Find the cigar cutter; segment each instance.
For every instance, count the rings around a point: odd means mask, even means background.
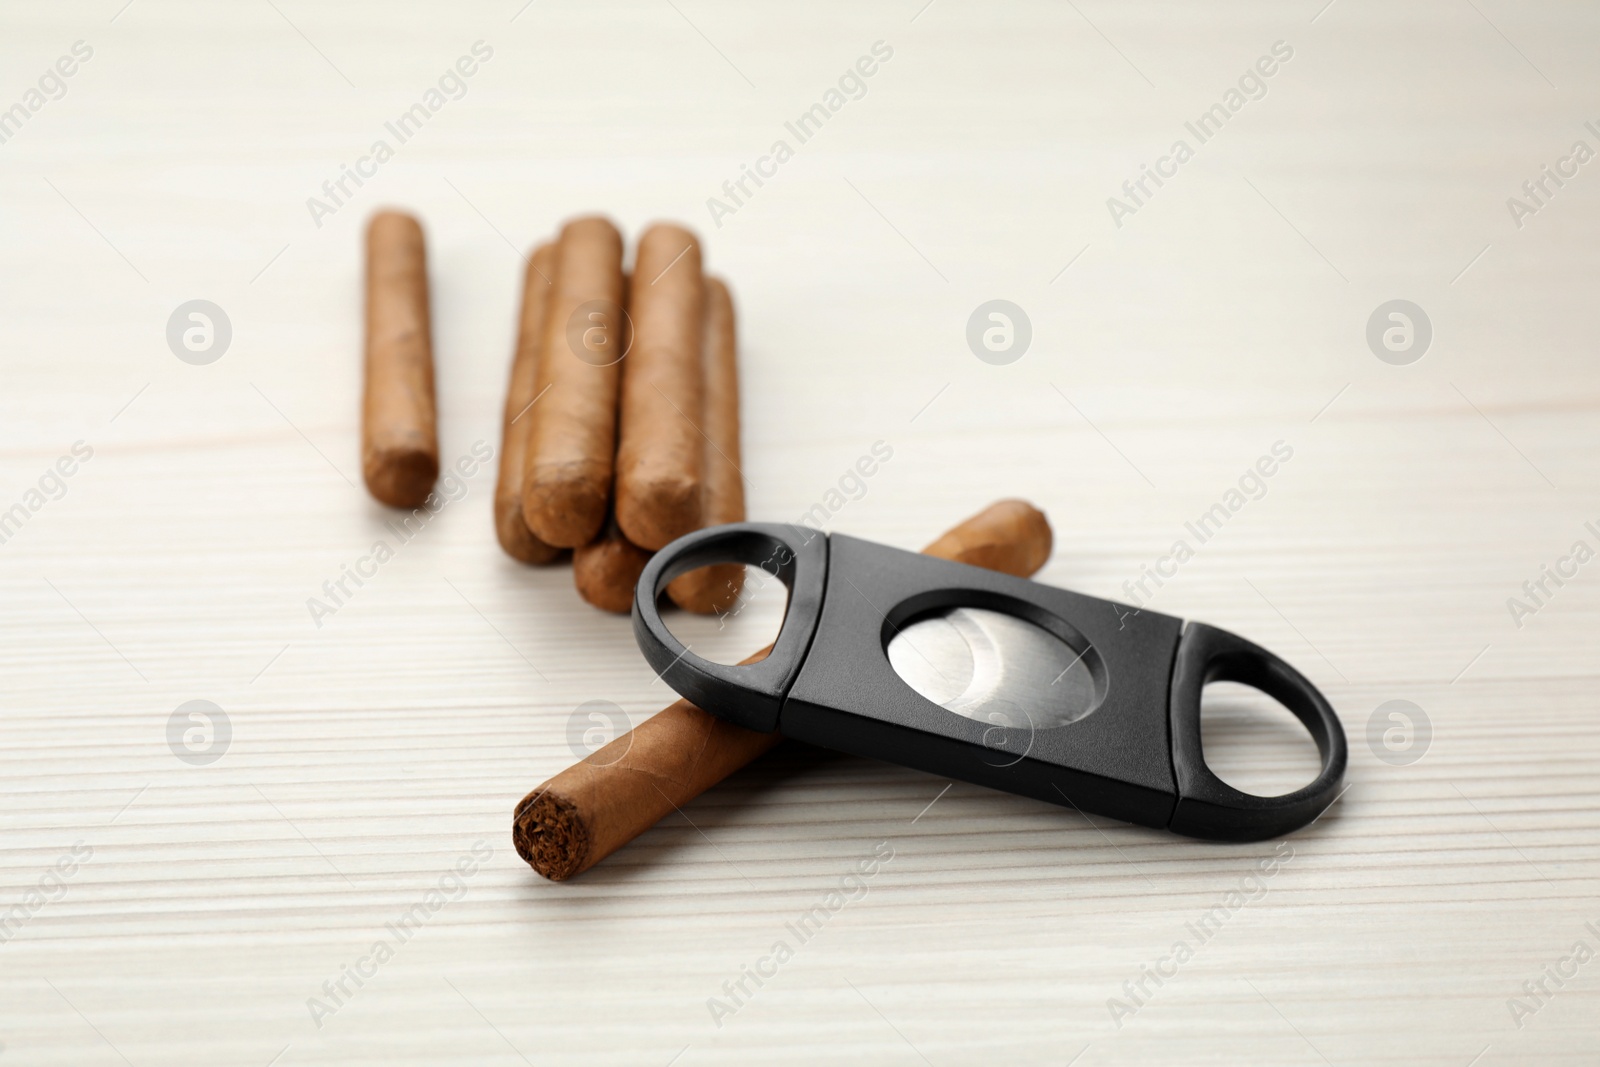
[[[1228,631],[991,571],[794,525],[742,523],[704,529],[677,539],[653,556],[636,586],[632,628],[646,659],[670,687],[708,712],[735,724],[1091,812],[1198,838],[1243,841],[1274,837],[1307,825],[1337,797],[1347,761],[1346,737],[1332,706],[1304,676],[1276,655]],[[1322,767],[1314,782],[1283,796],[1262,797],[1242,792],[1221,781],[1206,764],[1201,742],[1200,691],[1211,681],[1243,682],[1278,700],[1304,724],[1319,749]],[[720,562],[760,566],[788,587],[787,611],[769,656],[748,665],[724,665],[704,660],[674,637],[659,615],[659,598],[670,580],[699,567]]]

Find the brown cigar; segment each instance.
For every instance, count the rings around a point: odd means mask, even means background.
[[[495,531],[504,550],[515,559],[532,564],[549,563],[561,550],[542,541],[529,530],[523,516],[522,500],[529,429],[539,416],[535,406],[539,355],[543,339],[547,299],[555,270],[555,244],[542,244],[530,258],[526,272],[517,344],[514,353],[503,416],[502,444],[494,504]]]
[[[743,479],[741,468],[739,402],[735,314],[729,290],[720,278],[706,279],[706,304],[702,362],[704,370],[703,439],[704,468],[702,525],[709,526],[742,521],[746,518]],[[706,566],[684,575],[669,584],[668,593],[674,603],[686,610],[704,615],[729,611],[742,589],[744,570],[739,564]]]
[[[530,427],[523,495],[524,519],[533,534],[549,544],[564,547],[585,546],[599,535],[605,522],[612,483],[619,369],[628,341],[623,306],[622,240],[616,228],[604,218],[592,217],[570,221],[562,230],[557,254],[558,262],[546,315],[536,394],[544,392],[539,417]]]
[[[656,224],[640,237],[629,300],[634,339],[622,376],[615,493],[615,518],[627,538],[653,551],[701,526],[704,439],[702,433],[702,334],[705,301],[698,240],[692,233],[673,224]]]
[[[519,854],[542,876],[559,882],[582,872],[712,786],[778,744],[779,733],[757,733],[720,720],[681,699],[632,730],[620,736],[525,796],[513,812],[513,843]],[[971,562],[966,553],[976,548],[978,557],[996,564],[996,569],[1027,578],[1049,555],[1053,535],[1043,513],[1019,501],[1002,501],[965,520],[923,551],[961,562]],[[765,649],[745,661],[752,662],[767,654]],[[1000,545],[1013,545],[1014,551],[996,551]]]
[[[1023,500],[1009,499],[996,502],[978,516],[951,529],[922,551],[927,554],[1022,577],[1030,576],[1043,567],[1052,549],[1052,533],[1044,513]]]
[[[573,573],[576,589],[587,602],[603,610],[623,614],[630,613],[636,583],[651,554],[629,542],[612,517],[601,536],[590,544],[575,549],[573,555]]]
[[[439,452],[425,244],[422,230],[415,217],[396,211],[381,211],[370,220],[366,236],[365,371],[362,429],[362,473],[368,489],[376,499],[390,506],[416,508],[425,502],[439,474]]]

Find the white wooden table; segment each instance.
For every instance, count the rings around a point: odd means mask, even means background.
[[[1600,163],[1577,163],[1573,142],[1600,149],[1600,14],[1576,4],[1307,2],[1193,5],[892,3],[779,6],[677,0],[603,5],[487,0],[447,5],[173,0],[3,0],[0,109],[22,104],[0,147],[0,512],[20,504],[1,547],[0,1064],[1334,1063],[1595,1063],[1600,975],[1600,733],[1594,693],[1600,562],[1559,564],[1576,540],[1600,549],[1600,302]],[[752,516],[795,519],[879,440],[894,455],[828,525],[912,548],[997,496],[1025,496],[1049,511],[1058,540],[1045,580],[1117,598],[1279,441],[1294,453],[1148,603],[1240,631],[1285,654],[1331,696],[1352,742],[1348,791],[1267,878],[1246,880],[1279,846],[1202,844],[867,761],[790,748],[745,771],[572,884],[542,883],[512,852],[508,814],[523,792],[574,760],[568,725],[585,701],[612,700],[638,722],[671,699],[638,656],[626,622],[582,605],[565,569],[525,570],[498,552],[490,524],[491,467],[318,628],[305,603],[381,536],[387,516],[356,483],[361,224],[385,203],[418,210],[429,229],[444,455],[497,439],[523,251],[573,213],[603,209],[633,235],[653,217],[693,224],[741,309]],[[1033,337],[1020,360],[991,365],[968,348],[967,318],[992,298],[1022,307]],[[1368,317],[1396,298],[1422,307],[1433,335],[1420,360],[1386,363],[1367,344]],[[182,362],[166,340],[169,316],[195,298],[223,309],[232,339],[213,363]],[[1265,748],[1215,756],[1234,772],[1292,784],[1309,743],[1267,729]],[[892,53],[804,144],[787,129],[881,41]],[[894,855],[803,945],[787,929],[878,847]],[[387,129],[480,42],[491,52],[403,145]],[[223,709],[230,731],[169,743],[169,722],[191,700]],[[714,222],[706,201],[758,163],[770,176]],[[730,989],[783,939],[794,954],[735,1004]],[[1293,55],[1246,89],[1230,112],[1227,92],[1281,41]],[[732,651],[760,640],[744,618],[700,638]],[[1202,939],[1188,932],[1243,884],[1251,893]],[[314,213],[346,164],[372,175]],[[1423,709],[1430,736],[1388,718],[1397,699]],[[1228,117],[1203,142],[1186,128],[1217,103]],[[1527,599],[1546,564],[1577,574]],[[426,918],[402,937],[388,928],[419,903]]]

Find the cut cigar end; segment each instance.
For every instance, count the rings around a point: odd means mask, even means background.
[[[524,519],[531,532],[546,543],[561,547],[577,548],[588,544],[596,538],[604,526],[608,504],[610,475],[592,462],[536,465],[529,473],[523,496]]]
[[[371,450],[363,456],[363,476],[370,493],[382,503],[395,507],[419,507],[425,502],[437,479],[439,471],[437,456],[423,449]]]
[[[514,814],[513,841],[516,851],[538,874],[553,881],[565,880],[586,869],[590,845],[589,830],[576,805],[542,786],[519,802]]]
[[[970,519],[951,529],[922,551],[927,554],[1021,577],[1028,577],[1037,572],[1049,558],[1053,545],[1053,532],[1044,513],[1029,503],[1015,498],[994,503]]]
[[[607,536],[574,551],[573,564],[574,583],[582,598],[592,605],[606,611],[625,615],[631,612],[636,584],[651,555],[622,536]]]
[[[653,551],[661,549],[679,537],[699,529],[702,524],[703,483],[700,479],[674,471],[619,479],[616,513],[617,523],[629,540],[640,547]]]

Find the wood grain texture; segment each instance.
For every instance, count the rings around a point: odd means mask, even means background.
[[[1574,5],[1012,5],[631,5],[579,6],[230,5],[79,0],[10,8],[0,44],[0,106],[10,107],[82,39],[94,54],[0,146],[0,515],[18,503],[0,554],[0,908],[29,911],[0,944],[0,1064],[1069,1064],[1583,1064],[1595,1060],[1600,962],[1588,962],[1518,1027],[1508,1004],[1600,926],[1600,724],[1594,687],[1600,563],[1586,562],[1517,626],[1506,603],[1600,526],[1600,375],[1595,364],[1600,178],[1588,163],[1517,226],[1506,201],[1591,134],[1600,15]],[[1275,848],[1191,842],[889,766],[784,746],[569,885],[543,883],[512,852],[505,811],[595,740],[585,703],[609,700],[634,722],[669,702],[620,619],[582,605],[564,568],[529,569],[503,556],[490,521],[495,447],[525,253],[567,218],[596,210],[634,234],[650,219],[682,218],[739,294],[748,510],[912,547],[997,495],[1037,501],[1058,538],[1043,580],[1118,598],[1281,440],[1294,451],[1148,601],[1152,609],[1221,624],[1279,651],[1326,690],[1351,737],[1350,789],[1266,882],[1119,1027],[1107,1009]],[[442,470],[437,514],[391,513],[360,489],[361,227],[382,206],[413,209],[428,227]],[[882,843],[894,855],[720,1027],[708,1007]],[[1427,310],[1432,346],[1409,367],[1380,362],[1365,342],[1373,310],[1397,298]],[[233,337],[219,360],[197,367],[168,348],[167,319],[197,297],[225,309]],[[985,363],[968,347],[968,318],[994,298],[1027,311],[1032,344],[1015,363]],[[226,710],[232,737],[215,763],[184,763],[168,742],[175,709],[200,699]],[[1392,699],[1424,709],[1432,737],[1420,760],[1395,766],[1367,743],[1369,721]],[[1294,55],[1203,145],[1185,130],[1281,39]],[[684,619],[696,647],[734,658],[763,642],[754,614]],[[1195,153],[1116,225],[1106,204],[1181,137]],[[393,954],[320,1021],[307,1005],[384,940]],[[323,189],[383,138],[394,154],[334,202]],[[725,191],[781,137],[794,154],[733,202]],[[802,143],[785,128],[833,89],[842,105]],[[443,103],[402,143],[386,128],[433,89]],[[1276,743],[1239,762],[1279,774],[1300,755]],[[857,88],[842,76],[880,40],[892,51]]]

